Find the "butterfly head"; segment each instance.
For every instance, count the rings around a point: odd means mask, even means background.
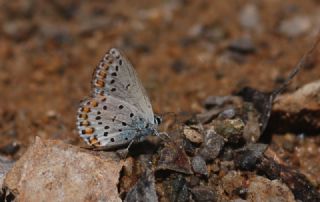
[[[154,124],[159,125],[162,123],[162,118],[160,116],[154,115]]]

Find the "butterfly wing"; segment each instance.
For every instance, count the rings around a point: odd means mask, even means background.
[[[130,143],[139,133],[139,129],[142,127],[145,120],[141,119],[142,115],[140,111],[129,103],[123,100],[110,96],[109,97],[98,95],[98,96],[86,99],[87,100],[82,101],[78,110],[77,127],[81,137],[90,145],[98,147],[107,147],[109,148],[116,147]]]
[[[98,147],[112,148],[130,143],[134,138],[144,136],[153,131],[145,129],[150,125],[154,125],[154,116],[151,104],[146,92],[137,76],[135,71],[129,61],[116,49],[111,49],[103,58],[95,70],[93,75],[92,84],[92,96],[81,103],[78,112],[77,128],[81,137],[90,145]]]
[[[136,72],[126,57],[117,49],[113,48],[105,55],[97,67],[94,73],[92,81],[93,88],[93,92],[94,96],[101,95],[111,96],[120,100],[125,100],[130,104],[134,106],[141,112],[141,116],[147,121],[153,124],[154,122],[154,115],[151,104],[146,92],[139,79]]]

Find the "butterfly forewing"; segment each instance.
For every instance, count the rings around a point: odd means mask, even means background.
[[[138,120],[142,115],[137,108],[126,102],[124,100],[120,100],[111,96],[107,97],[103,96],[98,96],[93,98],[89,98],[83,101],[80,105],[78,112],[78,128],[80,135],[85,141],[91,145],[98,146],[114,145],[114,146],[126,144],[131,141],[138,131],[139,127],[137,123],[145,121],[146,120]]]
[[[141,111],[144,118],[152,124],[154,120],[154,116],[151,104],[145,90],[137,76],[137,74],[131,64],[125,56],[117,49],[113,48],[105,55],[99,64],[95,71],[93,78],[93,90],[94,95],[103,94],[125,100],[132,105],[136,107]]]

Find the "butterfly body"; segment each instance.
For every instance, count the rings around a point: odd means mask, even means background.
[[[89,145],[107,149],[121,146],[129,144],[134,140],[138,141],[151,134],[158,134],[157,127],[161,120],[153,114],[153,110],[148,97],[134,69],[127,59],[116,49],[111,49],[103,58],[95,70],[92,81],[92,95],[88,98],[82,101],[78,110],[77,127],[79,134]]]

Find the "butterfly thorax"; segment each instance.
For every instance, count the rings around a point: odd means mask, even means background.
[[[149,135],[153,135],[157,133],[157,131],[158,123],[153,123],[147,122],[147,121],[140,118],[140,119],[135,120],[133,121],[133,125],[135,125],[137,134],[137,138],[140,139],[144,137]]]

